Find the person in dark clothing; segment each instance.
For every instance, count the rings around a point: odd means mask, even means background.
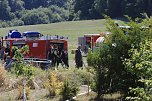
[[[52,55],[52,66],[54,67],[56,64],[56,62],[57,58],[56,60],[57,56],[56,52],[53,48]]]
[[[59,65],[60,62],[61,64],[61,55],[60,51],[57,50],[56,58],[57,68]]]
[[[0,51],[0,59],[3,60],[4,58],[5,51],[5,47],[2,47]]]
[[[9,57],[11,56],[8,56],[5,61],[4,66],[6,70],[10,70],[12,65],[13,60]]]
[[[51,60],[52,64],[53,67],[54,65],[54,61],[53,57],[54,57],[52,49],[51,48],[48,55],[48,59]]]
[[[68,58],[68,52],[63,50],[62,51],[61,56],[61,60],[65,66],[65,68],[69,67]]]
[[[83,66],[82,54],[80,48],[78,48],[75,53],[75,57],[76,67],[79,68]]]
[[[65,52],[65,62],[64,60],[65,66],[69,67],[68,58],[68,52],[67,51],[63,51]]]

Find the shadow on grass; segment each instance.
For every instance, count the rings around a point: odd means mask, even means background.
[[[93,98],[89,99],[89,101],[125,101],[125,97],[123,96],[119,96],[118,98],[118,96],[114,98],[108,95],[106,98],[104,94],[103,96],[97,97],[97,96]]]
[[[89,101],[125,101],[125,99],[124,98],[114,99],[109,99],[99,98],[97,97],[93,99],[89,99]]]

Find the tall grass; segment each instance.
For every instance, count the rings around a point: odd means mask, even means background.
[[[0,64],[0,87],[4,86],[5,82],[5,78],[6,72],[3,66]]]

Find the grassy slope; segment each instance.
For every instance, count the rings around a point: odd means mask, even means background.
[[[16,29],[20,31],[20,32],[29,31],[38,31],[46,35],[46,34],[53,35],[59,35],[68,36],[69,38],[69,42],[70,48],[75,48],[73,47],[76,43],[77,45],[77,38],[78,36],[82,36],[83,34],[92,33],[100,33],[100,32],[105,30],[105,28],[104,24],[105,20],[87,20],[83,21],[76,21],[64,22],[58,23],[46,24],[36,25],[24,26],[14,27],[4,28],[0,28],[0,34],[1,36],[6,35],[7,35],[8,31],[11,29]]]

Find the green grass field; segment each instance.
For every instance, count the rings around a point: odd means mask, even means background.
[[[68,36],[69,38],[69,48],[75,48],[75,44],[77,44],[78,35],[79,36],[83,36],[85,34],[92,33],[90,34],[95,33],[100,33],[101,31],[105,31],[105,25],[104,27],[105,20],[103,19],[101,20],[93,20],[77,21],[64,22],[48,24],[33,25],[25,26],[21,26],[5,28],[0,28],[0,35],[2,36],[7,35],[8,31],[12,29],[16,29],[20,31],[20,32],[29,31],[38,31],[45,35],[49,34],[50,35],[57,35]]]

